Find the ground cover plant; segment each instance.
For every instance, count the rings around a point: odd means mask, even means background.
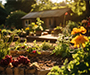
[[[73,35],[78,34],[72,38],[71,43],[75,43],[74,44],[75,49],[77,46],[77,50],[75,53],[75,50],[73,54],[72,52],[72,56],[73,60],[69,61],[68,60],[67,58],[61,67],[55,66],[54,66],[48,74],[49,75],[74,75],[78,74],[79,75],[86,74],[90,74],[90,65],[89,67],[90,63],[89,60],[90,62],[90,51],[88,50],[90,50],[89,46],[90,48],[89,42],[90,44],[89,38],[88,38],[85,36],[81,34],[85,34],[86,33],[86,29],[85,28],[81,26],[80,28],[73,28],[72,32],[70,33]]]

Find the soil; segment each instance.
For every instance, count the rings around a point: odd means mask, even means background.
[[[61,56],[49,55],[44,56],[46,55],[39,55],[35,57],[27,57],[30,59],[31,63],[36,62],[38,63],[40,71],[41,69],[45,70],[53,67],[53,66],[57,66],[61,67],[62,66],[64,61],[65,61],[66,58],[62,58]],[[73,59],[71,58],[67,58],[69,61]]]
[[[31,65],[33,63],[38,63],[36,64],[40,67],[37,69],[41,70],[43,69],[44,70],[50,69],[54,66],[58,66],[61,67],[62,66],[64,61],[65,61],[66,58],[62,58],[61,56],[52,55],[48,54],[50,55],[38,55],[34,57],[32,57],[28,56],[28,57],[30,60]],[[33,45],[33,42],[27,42],[28,45]],[[15,43],[14,41],[11,45],[11,47],[15,45]],[[58,44],[55,43],[49,43],[52,44],[55,46]],[[36,43],[40,45],[42,43],[43,42],[38,42]],[[73,59],[70,57],[66,59],[70,60],[69,61]],[[74,46],[70,47],[73,48],[73,47]]]

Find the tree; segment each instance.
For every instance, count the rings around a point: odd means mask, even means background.
[[[67,5],[70,9],[71,7],[72,12],[73,10],[72,20],[76,21],[80,21],[90,15],[90,0],[69,0],[71,1],[67,0],[65,1],[69,4]],[[73,1],[73,2],[72,3],[72,1]],[[77,20],[77,18],[78,18],[78,19]]]
[[[50,1],[52,0],[37,0],[37,2],[31,6],[34,8],[30,11],[38,11],[49,10],[56,9],[65,8],[66,7],[66,3],[65,2],[55,3],[57,2],[53,3]]]
[[[25,14],[26,16],[26,13],[22,11],[19,10],[19,11],[12,12],[8,17],[6,23],[6,25],[10,27],[14,27],[18,29],[21,29],[23,27],[22,24],[21,16],[22,18]]]
[[[26,13],[30,12],[31,8],[32,9],[31,5],[37,2],[33,0],[7,0],[7,4],[6,2],[5,7],[8,13],[9,15],[11,11],[12,12],[16,10],[20,10],[26,12]]]
[[[37,0],[37,2],[31,6],[34,8],[30,11],[37,11],[50,10],[51,9],[53,5],[51,1],[49,0]]]
[[[0,25],[3,24],[5,24],[5,22],[7,15],[6,11],[3,5],[0,3]]]

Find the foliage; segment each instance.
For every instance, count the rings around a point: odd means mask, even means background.
[[[85,17],[90,15],[89,11],[90,12],[89,8],[90,10],[90,1],[88,0],[66,0],[68,4],[66,5],[70,8],[72,8],[70,9],[74,12],[72,14],[71,12],[72,20],[78,22],[82,20],[83,18],[87,18]]]
[[[36,31],[41,30],[39,31],[43,31],[43,29],[42,24],[45,22],[39,19],[41,18],[37,17],[36,20],[37,20],[36,23],[32,22],[33,23],[29,24],[25,30],[25,31],[29,33],[29,31],[34,31],[32,32],[36,33]]]
[[[32,8],[31,5],[37,2],[34,0],[14,0],[10,1],[12,0],[7,0],[7,3],[5,5],[6,11],[7,9],[8,14],[11,14],[9,13],[17,10],[25,11],[23,12],[29,13]],[[28,9],[27,10],[27,8],[28,8]]]
[[[90,59],[90,53],[89,52],[85,52],[82,48],[80,49],[78,49],[77,53],[76,53],[72,55],[73,59],[73,60],[68,63],[68,61],[66,62],[65,60],[65,62],[61,68],[56,68],[54,69],[57,70],[59,69],[59,71],[58,73],[57,71],[58,75],[76,75],[76,74],[80,75],[85,74],[89,74],[90,72],[90,61],[89,63]],[[51,73],[50,71],[48,75],[52,75],[54,71],[53,69],[55,68],[53,68],[52,67]],[[66,63],[66,64],[65,65],[65,63]],[[55,75],[55,74],[54,73],[54,75]]]
[[[60,26],[58,26],[54,29],[56,30],[57,29],[61,29],[62,31],[62,27]]]
[[[45,40],[41,45],[40,48],[41,46],[41,50],[46,50],[55,48],[54,47],[54,46],[50,44],[50,41],[46,42]]]
[[[12,61],[12,56],[6,55],[5,58],[0,61],[0,65],[5,66],[9,65]]]
[[[76,12],[76,14],[81,15],[86,9],[85,4],[85,0],[75,0],[72,2],[71,2],[67,0],[66,0],[68,4],[68,8],[69,6],[75,14]]]
[[[10,35],[13,37],[10,39],[9,40],[10,36],[9,38],[7,34],[7,37],[5,34],[4,36],[2,32],[2,35],[0,31],[0,61],[5,55],[9,54],[10,45],[14,38],[14,35]]]
[[[0,65],[4,66],[8,66],[11,62],[12,64],[13,65],[11,66],[16,67],[20,64],[26,65],[29,64],[30,60],[26,57],[24,56],[20,56],[16,58],[18,59],[12,59],[12,56],[6,55],[5,58],[0,61]]]
[[[67,36],[70,36],[70,34],[73,28],[80,26],[77,24],[77,23],[70,20],[69,20],[66,26],[66,27],[63,28],[62,33]]]
[[[50,10],[56,9],[65,8],[67,7],[65,2],[55,3],[57,2],[53,3],[52,1],[48,0],[39,0],[34,4],[32,6],[32,10],[30,11],[37,11]]]
[[[52,2],[49,0],[39,0],[38,2],[32,5],[33,9],[30,11],[41,11],[51,9],[52,5]]]
[[[7,13],[3,5],[0,3],[0,25],[3,24],[5,24],[6,16],[7,18]]]
[[[68,25],[70,30],[72,31],[73,28],[77,27],[77,29],[79,25],[75,22],[69,20],[68,24],[66,25]]]
[[[16,27],[17,29],[21,29],[23,27],[21,17],[23,17],[26,13],[22,11],[16,11],[14,12],[7,17],[6,25],[10,27]]]
[[[57,55],[61,55],[63,57],[69,57],[70,55],[70,47],[69,49],[70,43],[70,39],[66,40],[64,35],[60,35],[59,33],[59,37],[57,41],[57,46],[55,46],[55,48],[52,53],[53,54]]]
[[[90,61],[89,63],[90,59],[90,50],[89,52],[90,48],[89,50],[90,46],[90,42],[86,36],[81,35],[81,33],[85,34],[86,33],[86,29],[83,27],[79,27],[81,28],[74,28],[72,32],[71,31],[71,35],[73,31],[73,34],[79,33],[79,37],[77,36],[71,40],[72,42],[73,40],[74,45],[78,47],[78,49],[77,50],[73,50],[74,52],[72,54],[72,58],[74,59],[69,62],[68,62],[67,58],[63,64],[64,65],[60,67],[62,68],[56,67],[58,68],[54,67],[52,68],[51,72],[48,73],[48,75],[53,75],[51,74],[55,75],[57,72],[57,75],[74,75],[79,74],[77,75],[89,74],[90,72]],[[76,39],[75,38],[78,37],[78,40]],[[84,47],[81,46],[85,45],[84,46]],[[89,38],[90,40],[90,37]],[[82,44],[84,45],[81,45]],[[71,53],[71,50],[70,51]]]

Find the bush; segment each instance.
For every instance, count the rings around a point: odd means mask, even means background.
[[[20,11],[16,11],[9,15],[6,22],[6,25],[10,27],[16,27],[17,29],[21,29],[23,27],[21,17],[24,17],[22,16],[26,15],[26,13],[22,11],[18,10]]]

